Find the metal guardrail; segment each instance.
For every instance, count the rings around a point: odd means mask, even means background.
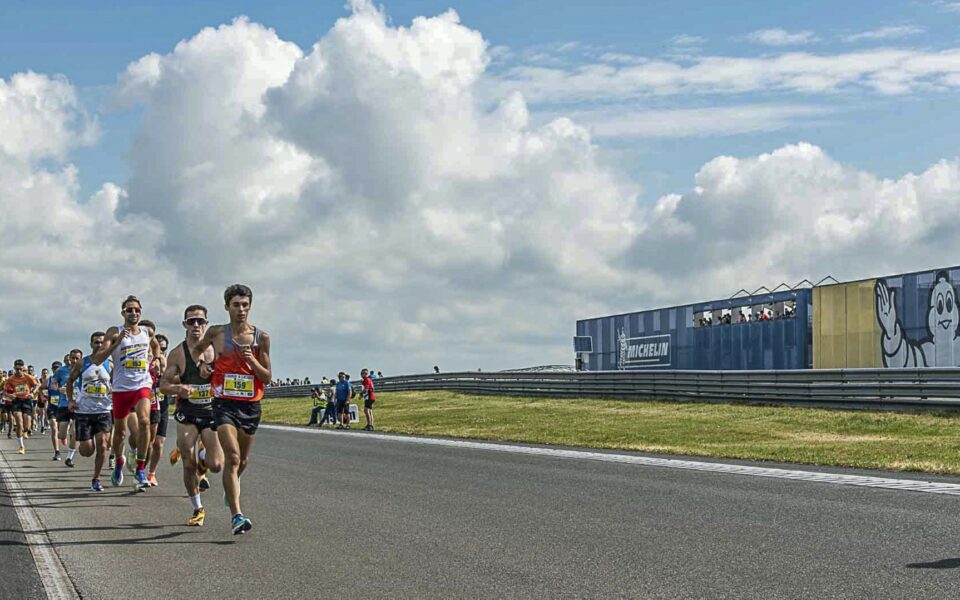
[[[374,380],[377,390],[385,392],[439,390],[483,395],[568,397],[573,398],[613,398],[618,399],[735,402],[879,409],[945,410],[960,409],[960,368],[927,368],[923,369],[844,369],[761,371],[662,371],[540,372],[469,372],[386,377]],[[300,397],[309,395],[314,386],[267,387],[266,397]]]

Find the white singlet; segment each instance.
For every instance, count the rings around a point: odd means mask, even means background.
[[[140,327],[140,332],[137,336],[129,333],[112,352],[113,368],[113,390],[119,392],[135,391],[143,388],[152,389],[152,378],[149,372],[150,335],[145,327]],[[122,324],[118,329],[123,330]]]
[[[101,365],[93,364],[89,357],[85,357],[82,367],[80,390],[77,400],[77,414],[94,414],[109,413],[112,408],[112,403],[110,377],[110,362],[107,361]]]

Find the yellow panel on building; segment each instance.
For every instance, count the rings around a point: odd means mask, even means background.
[[[883,366],[881,360],[880,331],[876,316],[874,286],[876,280],[865,280],[841,284],[813,288],[813,359],[814,368],[879,368]]]

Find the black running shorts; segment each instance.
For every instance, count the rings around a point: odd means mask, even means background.
[[[182,400],[181,405],[174,414],[174,418],[178,423],[186,425],[193,425],[201,432],[205,429],[215,429],[213,411],[210,409],[202,409],[194,408]]]
[[[260,423],[261,413],[260,401],[240,401],[217,398],[213,398],[214,430],[223,425],[232,425],[250,435],[254,435]]]
[[[16,412],[18,411],[22,413],[28,414],[32,412],[33,406],[31,399],[15,399],[13,403],[13,411]]]
[[[96,434],[103,433],[108,433],[112,431],[113,420],[111,413],[99,413],[95,414],[75,414],[76,426],[76,439],[81,442],[93,439]]]
[[[156,436],[167,437],[167,429],[169,413],[169,402],[166,396],[162,396],[159,405],[159,410],[157,411],[158,425]]]
[[[68,422],[75,419],[75,414],[68,410],[67,406],[58,406],[56,409],[56,421],[61,422]]]

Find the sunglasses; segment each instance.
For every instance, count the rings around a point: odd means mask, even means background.
[[[138,314],[142,313],[140,308],[130,307],[129,307],[124,310],[124,312],[134,314],[132,313]]]
[[[197,317],[185,319],[184,323],[190,326],[197,326],[207,324],[208,322],[206,319]]]

